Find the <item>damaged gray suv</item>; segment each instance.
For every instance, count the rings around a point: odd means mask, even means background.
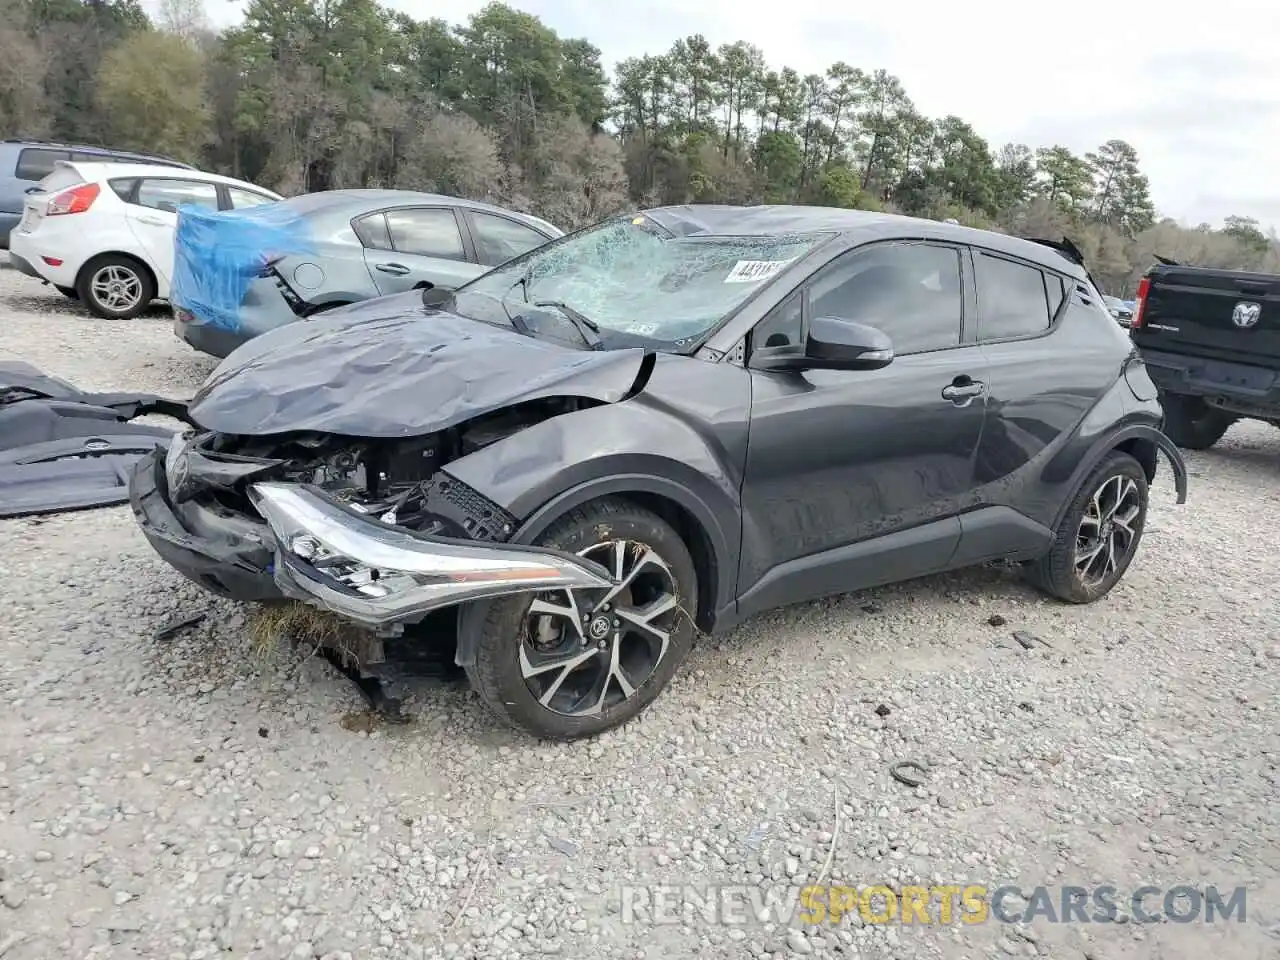
[[[366,302],[273,331],[238,349],[215,370],[188,407],[201,429],[141,463],[131,479],[132,506],[151,544],[172,566],[213,592],[245,601],[299,599],[381,637],[409,635],[435,610],[456,609],[456,658],[483,699],[504,718],[539,736],[568,740],[614,727],[644,709],[673,677],[699,631],[720,632],[765,609],[994,560],[1021,561],[1034,584],[1069,603],[1102,598],[1124,574],[1140,544],[1159,453],[1169,457],[1180,502],[1186,500],[1186,468],[1160,429],[1162,412],[1140,356],[1114,323],[1072,244],[1030,242],[944,223],[824,208],[687,206],[610,219],[519,257],[449,294],[416,291]]]

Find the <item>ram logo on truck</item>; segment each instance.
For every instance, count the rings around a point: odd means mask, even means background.
[[[1261,312],[1261,304],[1254,302],[1242,302],[1237,303],[1233,309],[1232,320],[1237,327],[1244,328],[1252,327],[1258,322]]]

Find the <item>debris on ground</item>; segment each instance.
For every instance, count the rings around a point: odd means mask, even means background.
[[[207,616],[207,611],[197,611],[172,618],[161,625],[153,634],[153,641],[162,641],[170,639],[181,631],[204,622]]]
[[[928,775],[927,767],[922,763],[914,761],[902,761],[891,766],[889,772],[892,778],[905,785],[914,788],[923,785]]]

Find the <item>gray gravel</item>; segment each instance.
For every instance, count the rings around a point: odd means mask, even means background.
[[[243,610],[191,587],[150,552],[126,508],[0,525],[0,958],[499,957],[844,957],[1274,958],[1280,948],[1280,806],[1276,795],[1280,658],[1280,430],[1242,423],[1212,452],[1191,456],[1191,503],[1175,508],[1167,474],[1159,480],[1141,556],[1112,597],[1087,609],[1046,602],[1003,569],[982,569],[772,613],[700,648],[676,682],[639,721],[590,743],[545,746],[499,726],[465,688],[424,682],[412,692],[412,726],[364,729],[355,692],[320,661],[253,647]],[[787,929],[780,924],[642,923],[620,911],[622,885],[801,884],[817,878],[853,884],[979,883],[1248,886],[1248,921],[1212,924],[844,925]],[[0,356],[22,358],[88,387],[189,394],[212,366],[174,338],[164,311],[123,324],[90,319],[56,293],[7,270],[0,272]],[[204,624],[161,643],[152,634],[168,617],[195,609],[209,611]],[[927,784],[913,791],[889,778],[891,762],[928,761]],[[1048,642],[1026,651],[1010,637],[1022,629]]]

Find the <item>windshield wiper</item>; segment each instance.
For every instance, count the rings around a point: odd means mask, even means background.
[[[598,349],[602,342],[598,334],[600,329],[599,325],[583,314],[561,301],[552,300],[536,301],[533,306],[541,308],[550,307],[556,308],[570,321],[589,348],[593,350]]]
[[[523,299],[525,303],[529,303],[529,297],[528,288],[531,278],[534,261],[530,260],[522,274],[512,286],[510,289],[514,290],[517,286],[521,288]]]

